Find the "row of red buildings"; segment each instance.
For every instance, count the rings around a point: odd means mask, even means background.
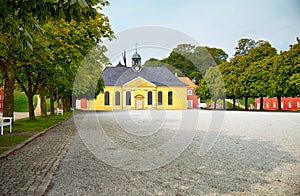
[[[300,110],[300,97],[285,97],[281,98],[281,109],[284,110],[288,110],[293,111]],[[278,100],[275,96],[275,98],[267,98],[265,97],[263,101],[264,107],[263,105],[264,110],[278,110]],[[260,98],[256,98],[255,101],[255,109],[258,110],[260,109]]]

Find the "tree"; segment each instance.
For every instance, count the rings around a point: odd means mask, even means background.
[[[300,71],[299,59],[300,57],[300,42],[297,37],[297,44],[291,45],[289,50],[287,51],[280,52],[280,54],[275,56],[270,60],[273,64],[271,70],[272,74],[269,79],[270,81],[270,90],[269,95],[272,96],[277,97],[278,103],[278,110],[281,110],[281,97],[290,96],[295,96],[299,95],[299,87],[297,81],[300,80],[296,77],[299,75]]]
[[[247,38],[243,38],[239,40],[238,43],[237,47],[236,48],[235,47],[236,51],[234,55],[235,56],[244,56],[248,54],[250,50],[251,49],[255,47],[256,47],[256,42],[252,39]]]
[[[100,45],[99,41],[105,37],[112,39],[113,37],[113,33],[108,22],[102,19],[102,16],[96,16],[96,18],[85,23],[81,22],[71,21],[71,23],[67,23],[63,21],[53,23],[46,26],[49,28],[49,36],[55,41],[50,45],[56,59],[52,62],[52,66],[56,71],[53,80],[47,84],[49,91],[53,92],[54,89],[57,93],[57,97],[61,97],[64,103],[64,110],[69,110],[72,103],[72,94],[79,97],[89,96],[85,98],[91,98],[95,97],[95,92],[98,93],[104,88],[104,84],[100,78],[103,64],[109,64],[109,59],[103,54],[106,52],[106,48]],[[74,84],[75,76],[81,78],[79,86]]]
[[[236,99],[242,98],[241,97],[241,84],[239,80],[239,74],[240,74],[238,66],[236,66],[236,65],[238,61],[238,57],[235,57],[235,58],[230,61],[232,62],[227,62],[221,63],[218,67],[222,75],[223,80],[225,84],[225,89],[227,98],[229,98],[233,99],[233,109],[236,109]]]
[[[266,41],[262,40],[255,42],[253,39],[244,38],[239,40],[238,45],[236,49],[235,57],[230,61],[234,62],[238,69],[237,68],[236,72],[240,86],[241,92],[241,96],[243,96],[245,100],[245,110],[248,110],[248,98],[251,97],[259,96],[263,98],[266,92],[262,87],[266,85],[262,78],[256,77],[263,72],[264,68],[256,63],[272,56],[276,55],[276,49],[272,47],[270,43]],[[260,67],[262,70],[261,72],[256,68]],[[269,72],[265,72],[266,75]],[[258,84],[260,86],[254,86]]]
[[[211,98],[214,103],[214,109],[216,109],[216,104],[218,99],[222,99],[223,101],[223,106],[225,110],[225,104],[224,104],[226,96],[225,87],[221,74],[217,68],[215,67],[210,67],[207,71],[204,78],[207,84]]]
[[[199,100],[206,100],[210,98],[210,95],[208,86],[205,79],[204,78],[200,79],[198,83],[200,84],[196,87],[195,91],[196,95],[201,99]]]
[[[1,12],[0,19],[1,26],[0,27],[1,34],[0,39],[0,69],[4,78],[5,94],[3,116],[13,116],[13,106],[14,94],[13,94],[16,76],[16,70],[24,66],[30,66],[22,56],[32,52],[34,49],[32,42],[35,38],[35,33],[43,31],[39,25],[49,20],[64,18],[68,21],[74,20],[81,21],[86,21],[97,14],[97,8],[99,9],[109,4],[107,0],[83,0],[71,1],[37,0],[33,0],[29,2],[24,0],[16,1],[5,0],[1,1],[0,12]]]
[[[164,59],[160,60],[153,58],[150,59],[145,62],[144,66],[165,66],[174,73],[178,73],[178,75],[183,76],[189,77],[191,79],[196,81],[197,85],[199,80],[204,76],[207,69],[211,66],[215,66],[220,63],[226,61],[228,55],[221,49],[208,47],[196,46],[189,44],[180,44],[175,48],[174,48],[168,57]]]
[[[206,46],[205,48],[213,58],[216,64],[218,65],[222,63],[227,61],[228,55],[229,54],[226,54],[223,50],[218,48],[214,48],[208,47]]]
[[[250,49],[250,50],[247,56],[250,60],[250,66],[246,68],[245,72],[244,73],[250,82],[250,87],[252,90],[251,95],[255,97],[260,97],[260,110],[263,110],[263,98],[268,95],[268,90],[270,85],[269,83],[269,79],[271,72],[269,71],[272,66],[272,63],[268,60],[277,54],[277,52],[275,48],[271,46],[272,45],[268,42],[263,40],[259,40],[257,43],[255,48]]]

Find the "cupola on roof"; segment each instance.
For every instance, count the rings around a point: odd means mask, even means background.
[[[133,54],[132,58],[141,58],[140,54],[137,53],[137,51]]]

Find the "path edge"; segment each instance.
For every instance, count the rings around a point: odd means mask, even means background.
[[[22,148],[33,141],[39,137],[43,136],[45,134],[49,131],[65,122],[71,118],[72,118],[74,114],[72,114],[72,115],[62,121],[61,121],[54,125],[50,127],[49,127],[41,132],[40,132],[32,137],[31,137],[24,141],[19,144],[11,149],[5,152],[0,155],[0,160],[5,158],[7,157],[18,150]]]

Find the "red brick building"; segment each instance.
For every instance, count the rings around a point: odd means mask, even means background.
[[[296,110],[300,110],[300,97],[284,97],[282,98],[281,99],[281,109],[284,110],[290,110],[294,111]],[[264,101],[264,110],[278,110],[278,101],[276,97],[272,98],[266,98],[265,96],[263,103]],[[260,98],[256,98],[255,101],[255,109],[259,110],[260,108]]]
[[[0,111],[4,110],[3,109],[4,95],[4,91],[2,87],[0,90]]]

